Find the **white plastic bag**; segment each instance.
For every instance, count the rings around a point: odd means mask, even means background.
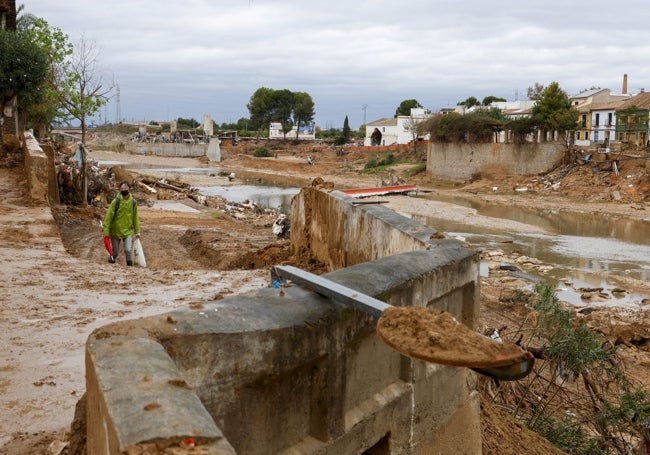
[[[133,257],[134,265],[142,267],[146,267],[146,261],[142,246],[140,239],[136,238],[133,244]]]

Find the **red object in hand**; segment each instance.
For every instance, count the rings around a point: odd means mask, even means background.
[[[109,236],[105,236],[104,239],[104,245],[107,251],[111,257],[113,257],[113,253],[111,241]]]

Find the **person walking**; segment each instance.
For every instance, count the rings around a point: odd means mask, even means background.
[[[110,236],[110,239],[113,252],[113,256],[109,257],[109,263],[115,263],[119,253],[120,247],[122,241],[126,260],[126,266],[133,266],[132,248],[133,246],[132,237],[135,233],[136,238],[140,238],[140,224],[137,209],[137,203],[130,193],[130,187],[127,181],[123,181],[120,185],[120,192],[112,201],[106,213],[103,223],[103,233],[104,237]]]

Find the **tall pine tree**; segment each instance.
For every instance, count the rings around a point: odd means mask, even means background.
[[[347,114],[344,120],[342,135],[344,140],[344,143],[348,143],[350,134],[351,131],[349,125],[348,117]]]

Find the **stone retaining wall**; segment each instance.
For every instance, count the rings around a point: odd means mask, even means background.
[[[556,142],[530,143],[521,144],[503,143],[439,143],[431,142],[428,147],[427,160],[427,173],[429,177],[453,180],[457,179],[466,180],[482,173],[509,175],[534,175],[547,172],[555,167],[563,157],[567,146]]]

